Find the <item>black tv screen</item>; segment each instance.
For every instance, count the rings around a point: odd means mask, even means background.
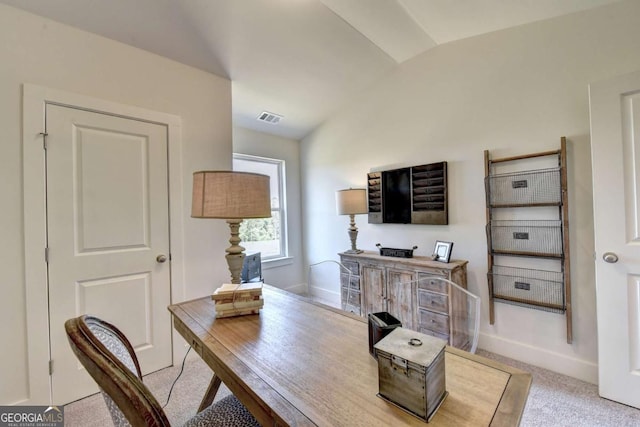
[[[400,169],[385,171],[382,174],[382,189],[383,193],[382,197],[383,203],[383,222],[388,223],[411,223],[411,171],[409,167]]]

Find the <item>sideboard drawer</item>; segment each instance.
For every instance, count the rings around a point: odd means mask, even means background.
[[[433,331],[429,329],[422,327],[418,327],[418,332],[428,335],[445,340],[445,341],[449,342],[449,335]]]
[[[350,271],[352,275],[359,276],[359,264],[356,262],[344,260],[341,260],[342,264]],[[348,274],[343,268],[342,271],[344,274]]]
[[[437,313],[422,309],[419,309],[419,321],[420,327],[442,334],[449,335],[449,316]]]
[[[418,288],[430,291],[446,294],[448,293],[448,283],[442,280],[437,280],[441,277],[429,274],[419,273],[418,276]]]
[[[425,291],[418,289],[418,303],[419,307],[430,310],[439,312],[443,314],[449,314],[449,300],[447,295],[443,294]]]
[[[340,276],[341,286],[345,288],[349,285],[352,290],[360,291],[360,278],[359,276],[351,275],[347,273],[342,273]]]
[[[349,298],[347,301],[347,288],[341,286],[341,300],[344,308],[345,304],[359,308],[361,303],[360,292],[356,290],[351,289],[349,293]]]

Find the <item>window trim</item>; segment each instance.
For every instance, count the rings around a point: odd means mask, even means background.
[[[279,159],[253,155],[238,153],[232,153],[233,160],[242,160],[252,162],[273,164],[277,165],[278,184],[279,198],[278,196],[279,204],[278,210],[280,213],[280,253],[276,255],[266,256],[263,253],[261,257],[263,263],[267,263],[279,260],[283,260],[289,258],[288,232],[287,221],[287,205],[286,182],[286,161],[283,159]]]

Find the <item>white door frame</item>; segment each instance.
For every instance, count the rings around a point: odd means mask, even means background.
[[[29,84],[23,84],[23,185],[25,278],[29,393],[28,398],[15,404],[27,405],[36,404],[60,404],[51,400],[49,365],[49,328],[64,325],[49,325],[47,267],[44,259],[46,243],[46,188],[45,159],[43,145],[44,120],[46,104],[57,104],[107,114],[146,121],[166,126],[168,135],[169,199],[169,212],[171,259],[171,302],[183,300],[185,296],[184,279],[183,187],[181,153],[181,118],[175,115],[153,111],[91,97]],[[173,339],[173,363],[180,359],[186,350]]]

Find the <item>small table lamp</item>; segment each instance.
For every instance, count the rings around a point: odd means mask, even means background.
[[[344,252],[346,253],[359,253],[364,252],[356,247],[356,239],[358,233],[354,217],[357,214],[364,214],[368,213],[367,204],[367,198],[366,189],[348,189],[336,191],[336,203],[337,213],[340,215],[350,215],[350,225],[348,232],[351,242],[351,249]]]
[[[230,247],[226,249],[226,257],[231,277],[231,284],[239,284],[244,258],[244,247],[240,246],[239,228],[243,219],[254,218],[265,218],[271,216],[270,190],[270,176],[252,173],[225,171],[198,171],[193,174],[192,218],[217,218],[226,219],[231,231]]]

